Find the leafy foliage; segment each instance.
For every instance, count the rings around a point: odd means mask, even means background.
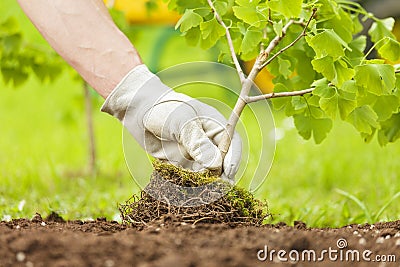
[[[46,47],[42,47],[38,45],[25,40],[23,32],[19,29],[18,24],[15,18],[9,17],[0,23],[0,68],[3,79],[6,84],[10,84],[16,87],[23,84],[28,79],[30,74],[35,74],[42,82],[49,81],[54,81],[62,71],[62,60],[52,51]]]
[[[221,49],[220,60],[227,64],[233,64],[232,59],[227,58],[229,51],[224,24],[229,29],[235,53],[244,61],[256,58],[277,37],[282,37],[264,62],[277,54],[276,58],[267,64],[267,68],[274,77],[275,92],[288,92],[311,88],[315,88],[312,94],[285,98],[271,99],[275,108],[284,109],[286,116],[293,116],[296,127],[303,138],[308,139],[313,137],[316,143],[320,143],[332,128],[332,123],[337,117],[352,124],[365,140],[370,141],[376,132],[381,145],[396,141],[400,136],[399,119],[400,113],[399,94],[400,76],[390,63],[400,59],[400,44],[392,33],[394,18],[378,19],[357,3],[346,0],[214,0],[210,2],[206,0],[185,1],[181,0],[167,0],[170,8],[184,14],[177,25],[190,45],[200,45],[207,49],[215,45]],[[362,35],[363,27],[362,21],[372,20],[372,25],[367,32],[374,45],[370,51],[365,52],[367,36]],[[374,48],[382,59],[366,60]],[[311,19],[305,33],[306,37],[292,43],[301,34],[309,19]],[[310,17],[314,9],[317,10],[315,17]],[[285,25],[293,22],[284,33]],[[217,17],[222,19],[222,25]],[[283,49],[289,45],[290,49]]]

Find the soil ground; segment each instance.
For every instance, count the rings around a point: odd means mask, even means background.
[[[101,219],[86,222],[78,221],[63,222],[61,218],[52,218],[42,221],[39,215],[32,220],[22,219],[6,222],[0,222],[0,266],[103,266],[107,267],[120,266],[172,266],[176,267],[183,266],[193,267],[202,266],[346,266],[400,266],[400,221],[370,225],[352,225],[337,229],[311,229],[301,222],[295,222],[293,226],[288,226],[283,223],[258,227],[222,224],[207,224],[199,223],[195,225],[175,222],[170,217],[146,227],[136,228]],[[274,252],[274,259],[258,260],[257,253],[261,259],[266,256],[262,250],[267,246],[270,257],[272,250],[278,251],[282,249],[286,251],[286,255],[280,254],[288,259],[289,253],[295,260],[297,252],[299,261],[282,263]],[[316,250],[316,261],[308,261],[308,257],[313,258],[311,250]],[[329,250],[324,254],[324,261],[318,261],[323,249]],[[358,259],[355,250],[359,251],[360,261],[352,261]],[[393,260],[393,254],[397,263],[389,262]],[[362,259],[363,253],[366,260]]]

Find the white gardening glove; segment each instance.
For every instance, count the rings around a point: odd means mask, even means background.
[[[223,162],[220,151],[217,146],[221,140],[226,122],[225,118],[214,108],[186,95],[174,92],[171,88],[162,83],[158,77],[149,71],[145,65],[139,65],[127,74],[107,98],[101,110],[117,117],[145,150],[156,158],[167,161],[177,166],[196,171],[207,169],[212,170],[220,168],[223,163],[223,174],[222,177],[233,181],[235,175],[239,166],[241,155],[241,141],[238,133],[234,134],[231,145]]]

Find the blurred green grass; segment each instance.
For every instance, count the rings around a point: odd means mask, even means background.
[[[67,219],[79,219],[103,217],[110,219],[118,217],[117,203],[123,202],[138,190],[125,164],[122,148],[121,124],[110,116],[99,112],[102,101],[98,96],[93,95],[95,129],[98,148],[98,173],[93,176],[87,173],[87,138],[84,113],[82,83],[66,73],[53,84],[41,84],[34,78],[17,90],[0,83],[0,219],[23,217],[31,217],[37,212],[45,215],[54,210]],[[350,125],[337,121],[332,132],[321,145],[316,145],[311,141],[303,141],[292,126],[292,122],[280,113],[274,112],[275,120],[281,138],[278,142],[273,166],[264,184],[256,192],[256,196],[267,200],[273,217],[266,222],[284,221],[290,224],[295,220],[301,220],[312,226],[340,226],[351,223],[373,222],[366,212],[350,198],[338,193],[337,189],[347,192],[361,200],[371,214],[377,214],[400,190],[400,169],[397,157],[400,153],[400,144],[393,144],[381,149],[375,140],[370,144],[365,144]],[[165,28],[155,27],[137,29],[136,46],[143,58],[154,69],[162,69],[183,62],[198,60],[215,60],[216,51],[203,51],[197,48],[189,48],[177,34],[167,34]],[[15,6],[7,11],[16,13],[22,26],[34,42],[45,43]],[[400,217],[399,201],[394,200],[376,220],[394,220]],[[253,142],[252,147],[260,146]],[[154,54],[163,56],[154,58]]]

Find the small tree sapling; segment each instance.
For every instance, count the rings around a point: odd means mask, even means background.
[[[276,109],[284,109],[286,115],[293,117],[295,125],[300,135],[307,140],[313,136],[316,143],[322,142],[330,131],[338,113],[341,119],[351,123],[367,142],[377,133],[379,143],[383,146],[400,138],[400,80],[399,69],[392,63],[400,59],[400,44],[391,32],[395,22],[393,18],[378,19],[356,2],[345,0],[200,0],[189,1],[169,0],[169,8],[183,14],[176,26],[183,33],[189,44],[199,45],[206,50],[216,45],[221,49],[220,60],[235,67],[241,82],[241,92],[226,125],[225,135],[219,147],[223,156],[227,153],[235,127],[246,104],[269,98]],[[256,77],[265,67],[273,76],[274,89],[272,93],[254,96],[248,95]],[[241,67],[240,60],[250,60],[255,58],[255,63],[247,76]],[[363,23],[367,20],[373,20],[367,36],[363,34]],[[368,37],[372,40],[373,47],[365,52]],[[368,59],[373,51],[377,51],[380,59]]]

